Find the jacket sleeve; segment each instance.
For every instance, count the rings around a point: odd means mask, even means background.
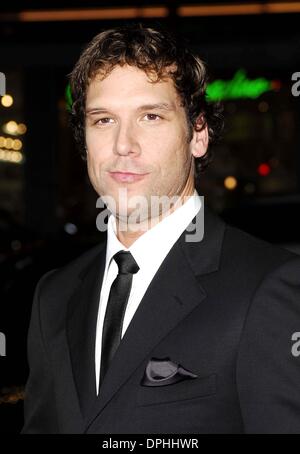
[[[265,277],[259,286],[252,300],[245,323],[238,351],[236,377],[241,410],[245,433],[280,433],[289,434],[300,433],[300,344],[297,350],[296,339],[300,339],[300,257],[294,257],[281,265]]]
[[[27,342],[27,351],[30,373],[25,389],[24,414],[25,422],[21,434],[35,434],[58,433],[58,425],[55,408],[55,399],[52,374],[48,355],[44,343],[40,315],[40,297],[45,279],[54,271],[50,271],[43,276],[38,283],[35,291]]]

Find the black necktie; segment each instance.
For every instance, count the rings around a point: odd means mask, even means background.
[[[132,284],[132,276],[140,269],[130,252],[124,251],[120,251],[112,257],[117,263],[119,271],[116,278],[111,285],[104,321],[102,337],[101,363],[99,389],[103,381],[105,375],[113,357],[120,343],[121,339],[123,320]]]

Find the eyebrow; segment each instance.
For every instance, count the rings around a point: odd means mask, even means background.
[[[146,110],[159,110],[172,111],[176,110],[175,104],[174,103],[170,103],[162,102],[163,103],[147,104],[138,107],[137,110],[138,112]],[[110,112],[110,109],[108,109],[104,107],[91,107],[87,109],[86,110],[86,114],[97,114],[103,112]]]

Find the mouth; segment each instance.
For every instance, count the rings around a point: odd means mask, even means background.
[[[149,174],[147,173],[142,174],[140,173],[124,172],[120,171],[117,171],[113,172],[109,172],[109,174],[115,181],[120,182],[131,183],[142,180],[144,178]]]

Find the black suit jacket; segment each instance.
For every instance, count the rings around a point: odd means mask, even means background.
[[[97,313],[105,261],[106,243],[97,246],[63,268],[49,272],[41,279],[36,289],[28,338],[28,351],[30,374],[26,388],[24,433],[182,433],[300,433],[300,358],[292,354],[292,334],[300,331],[300,257],[290,252],[257,239],[225,223],[217,216],[206,209],[204,239],[199,242],[185,242],[185,231],[166,257],[148,288],[123,338],[104,380],[99,397],[96,398],[94,356]],[[150,384],[145,377],[146,371],[150,372]],[[161,364],[161,373],[156,373]]]

